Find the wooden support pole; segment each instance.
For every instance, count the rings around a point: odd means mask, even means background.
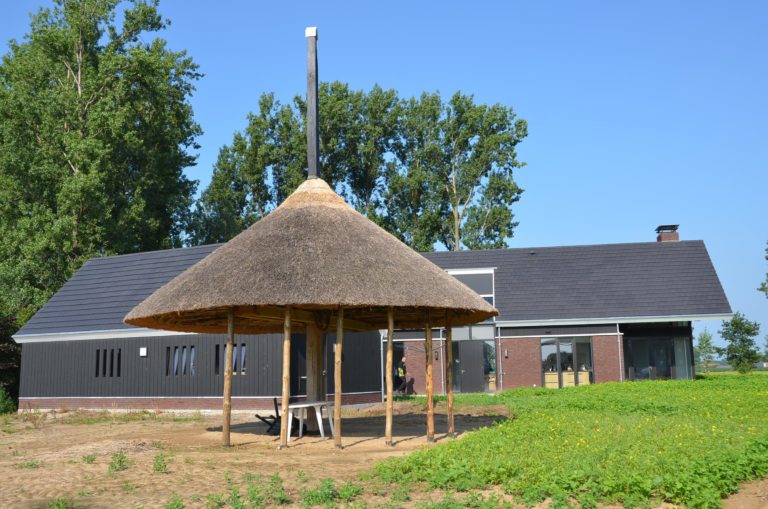
[[[425,346],[426,368],[425,372],[426,380],[427,416],[427,442],[434,442],[434,413],[433,390],[433,360],[432,337],[432,329],[429,311],[427,311],[426,327],[425,332]]]
[[[227,334],[227,339],[225,355],[224,383],[223,394],[223,414],[222,437],[223,447],[230,447],[231,400],[232,388],[232,372],[234,339],[234,330],[235,326],[234,321],[234,308],[228,309]]]
[[[393,446],[392,437],[393,403],[393,344],[394,322],[394,312],[392,307],[388,307],[388,314],[387,348],[386,353],[386,408],[385,435],[385,444],[389,447]]]
[[[453,382],[453,363],[452,340],[452,328],[450,311],[446,311],[446,327],[445,350],[445,373],[447,400],[447,434],[451,437],[455,437],[454,420],[454,405]]]
[[[305,368],[306,366],[305,379],[306,383],[305,387],[306,401],[311,402],[326,401],[326,394],[324,380],[324,371],[325,365],[324,360],[323,333],[314,321],[306,325],[305,360]],[[305,423],[307,431],[319,432],[320,424],[317,420],[314,412],[308,412],[307,419]],[[297,310],[292,310],[292,320],[293,322]]]
[[[291,338],[291,307],[286,305],[284,313],[284,329],[283,352],[282,385],[282,395],[280,433],[280,449],[287,448],[288,434],[287,436],[288,418],[289,420],[288,410],[290,395],[290,360]]]
[[[335,391],[334,400],[334,428],[335,432],[334,441],[335,447],[341,449],[342,447],[341,422],[342,396],[342,355],[343,333],[344,309],[340,308],[338,314],[336,335],[335,350],[334,379],[334,387]]]

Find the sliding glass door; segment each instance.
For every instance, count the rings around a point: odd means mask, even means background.
[[[557,388],[581,385],[587,385],[593,383],[591,337],[564,337],[560,338],[541,338],[542,386],[548,388]]]

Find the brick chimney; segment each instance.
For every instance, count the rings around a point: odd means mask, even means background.
[[[657,242],[679,241],[679,233],[678,231],[679,225],[661,225],[656,228],[657,238]]]

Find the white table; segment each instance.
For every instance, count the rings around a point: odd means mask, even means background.
[[[291,432],[294,410],[298,410],[299,422],[300,422],[299,433],[299,439],[303,436],[304,421],[306,417],[309,408],[314,408],[318,424],[321,437],[325,439],[324,429],[322,419],[322,409],[326,410],[331,436],[335,438],[332,415],[330,410],[331,406],[331,402],[323,401],[307,402],[289,404],[287,438],[289,442],[291,439]]]

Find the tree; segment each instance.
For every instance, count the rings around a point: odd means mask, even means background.
[[[709,372],[709,364],[714,361],[717,351],[713,343],[712,335],[706,328],[697,336],[697,344],[695,348],[695,352],[698,362],[703,368],[705,372]]]
[[[516,119],[512,109],[501,105],[476,105],[472,97],[456,93],[446,105],[438,94],[423,94],[418,98],[400,99],[395,91],[375,87],[369,92],[351,90],[345,83],[322,83],[319,92],[320,109],[319,126],[322,177],[359,211],[416,249],[428,251],[441,244],[450,249],[500,247],[513,235],[515,225],[511,208],[523,191],[513,182],[513,169],[524,165],[516,160],[515,146],[527,135],[527,123]],[[192,243],[227,240],[283,201],[306,177],[305,103],[297,95],[290,106],[280,105],[270,93],[260,99],[259,114],[250,114],[245,132],[235,134],[232,144],[223,148],[210,186],[203,193],[196,209]],[[254,187],[268,192],[252,194]]]
[[[767,298],[768,298],[768,273],[766,274],[766,278],[765,280],[758,289],[758,291],[764,292]],[[766,254],[765,259],[768,260],[768,247],[766,247]]]
[[[0,64],[0,316],[10,317],[16,325],[22,325],[87,258],[96,255],[149,250],[180,245],[196,184],[184,176],[183,169],[194,163],[195,138],[200,132],[188,100],[198,75],[196,64],[183,52],[171,52],[164,41],[151,35],[168,26],[157,11],[157,1],[79,0],[57,0],[52,9],[41,9],[32,19],[30,31],[22,42],[12,41]]]
[[[754,364],[760,360],[760,355],[754,338],[759,334],[759,324],[748,320],[740,313],[736,313],[730,321],[724,321],[720,333],[722,338],[728,345],[724,348],[718,348],[717,350],[720,355],[724,355],[727,361],[736,369],[741,373],[748,373],[754,368]]]

